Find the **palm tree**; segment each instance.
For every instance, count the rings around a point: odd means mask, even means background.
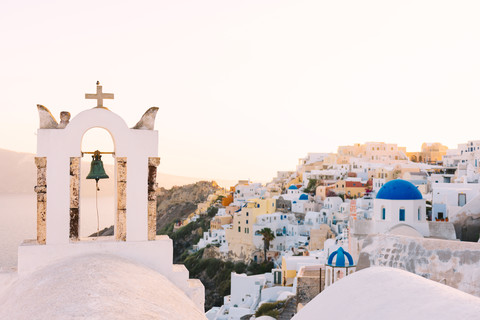
[[[262,240],[264,241],[264,261],[267,261],[267,253],[268,249],[270,246],[270,241],[272,241],[275,237],[274,233],[273,232],[270,228],[264,228],[259,231],[259,233],[263,236]]]

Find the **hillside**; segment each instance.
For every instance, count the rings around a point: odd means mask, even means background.
[[[160,230],[170,223],[186,217],[197,208],[197,204],[205,201],[209,195],[213,193],[219,188],[216,183],[204,181],[200,181],[193,184],[185,185],[180,187],[176,186],[170,189],[160,188],[157,192],[158,195],[157,200],[157,230]]]
[[[157,231],[160,234],[166,234],[173,240],[174,250],[174,263],[184,264],[190,273],[190,277],[198,279],[205,285],[205,310],[209,310],[212,306],[221,306],[223,303],[223,297],[230,294],[231,276],[232,272],[252,274],[261,274],[266,272],[270,272],[273,267],[273,262],[259,264],[252,262],[249,266],[242,262],[225,261],[212,257],[211,251],[214,247],[208,247],[193,253],[193,245],[197,243],[205,231],[209,229],[211,220],[219,210],[215,207],[210,207],[205,215],[183,227],[175,231],[173,229],[173,221]]]

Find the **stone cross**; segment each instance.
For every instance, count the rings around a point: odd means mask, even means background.
[[[103,103],[103,99],[114,99],[114,94],[112,93],[103,93],[102,90],[102,86],[101,86],[99,81],[97,81],[97,85],[96,94],[85,94],[85,99],[96,99],[97,101],[97,107],[104,108]]]

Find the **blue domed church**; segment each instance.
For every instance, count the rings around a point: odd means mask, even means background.
[[[429,237],[429,229],[426,217],[426,202],[422,195],[415,185],[407,181],[400,179],[388,181],[378,192],[374,204],[374,210],[373,219],[375,223],[375,233],[386,233],[412,236],[425,237]]]
[[[355,272],[356,266],[350,253],[346,251],[341,247],[329,255],[328,260],[326,265],[325,278],[325,288],[331,285],[335,282],[352,273]]]

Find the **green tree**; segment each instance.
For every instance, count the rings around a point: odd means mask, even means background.
[[[270,246],[270,242],[275,238],[275,236],[273,232],[270,228],[264,228],[259,231],[259,232],[263,237],[262,239],[264,243],[264,261],[267,261],[267,252]]]
[[[213,218],[218,212],[218,208],[212,206],[207,209],[207,215],[211,218]]]
[[[315,190],[318,185],[319,184],[317,179],[309,179],[308,185],[307,186],[304,190],[305,193],[315,193],[316,190]]]

